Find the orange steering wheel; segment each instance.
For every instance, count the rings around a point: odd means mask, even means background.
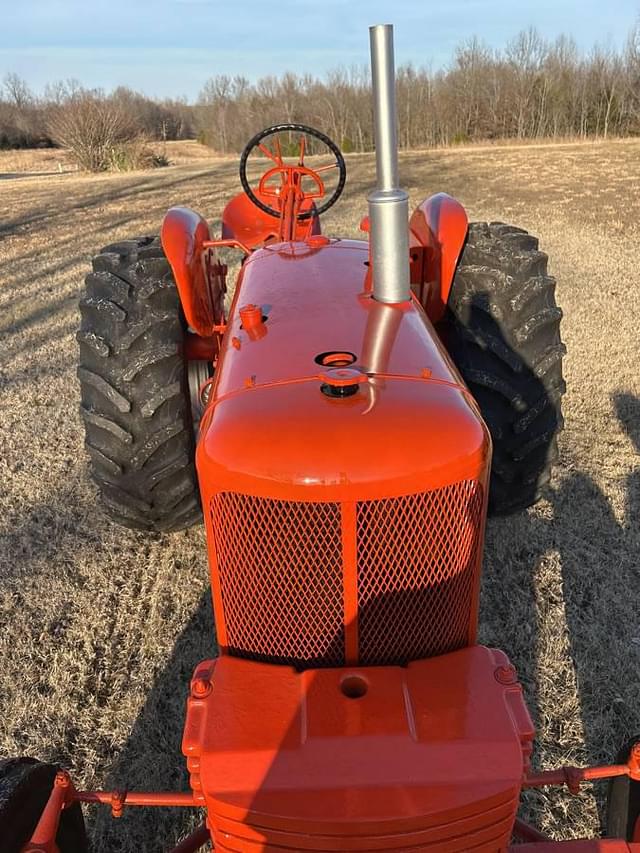
[[[335,169],[339,170],[337,185],[329,198],[321,205],[297,212],[297,220],[303,220],[323,213],[335,203],[343,191],[346,179],[346,165],[342,154],[336,144],[328,137],[315,129],[299,124],[288,123],[273,126],[265,129],[252,138],[245,147],[240,158],[240,178],[243,189],[248,197],[258,208],[275,217],[281,217],[281,209],[267,205],[262,198],[273,198],[276,202],[282,199],[285,191],[294,192],[302,199],[320,199],[325,197],[326,193],[325,185],[319,173]],[[310,136],[322,142],[335,157],[335,162],[312,169],[303,164],[306,151],[306,136]],[[246,169],[249,156],[256,147],[275,164],[262,175],[257,190],[261,198],[254,192],[247,178]],[[299,161],[294,165],[287,165],[284,161],[278,134],[284,131],[301,133],[297,155]],[[269,137],[275,135],[274,151],[270,149],[265,141]],[[302,184],[305,180],[314,184],[311,190],[302,190]],[[280,182],[273,183],[278,177]]]

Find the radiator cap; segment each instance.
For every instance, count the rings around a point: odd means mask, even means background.
[[[322,393],[329,397],[338,398],[343,398],[352,396],[357,393],[360,384],[369,380],[367,375],[356,369],[348,367],[343,367],[339,368],[331,368],[319,375],[322,382],[321,389]]]

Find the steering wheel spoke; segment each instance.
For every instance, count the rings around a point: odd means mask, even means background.
[[[321,173],[338,168],[341,165],[337,162],[335,163],[317,167],[313,170],[317,173]]]
[[[263,154],[271,160],[278,165],[282,165],[282,161],[278,154],[274,154],[269,148],[261,143],[259,143],[257,147]]]
[[[323,213],[335,203],[343,191],[346,179],[346,167],[343,155],[331,138],[312,128],[297,124],[282,124],[266,128],[249,141],[240,158],[240,178],[244,191],[254,205],[274,217],[281,218],[285,205],[284,199],[293,197],[298,220],[304,220]],[[265,172],[259,182],[257,192],[263,197],[277,200],[278,208],[271,207],[256,195],[247,178],[247,160],[255,148],[275,165]],[[335,156],[335,162],[312,168],[304,163],[308,148],[308,137],[318,140]],[[282,147],[279,136],[280,132],[300,133],[297,165],[287,165],[282,154]],[[326,188],[320,174],[335,169],[339,170],[338,181],[329,198],[320,205],[300,209],[305,200],[320,200],[326,196]],[[280,177],[280,187],[273,187],[273,178],[278,173]],[[311,181],[314,187],[305,192],[303,184]],[[273,149],[266,143],[270,136],[274,136]]]

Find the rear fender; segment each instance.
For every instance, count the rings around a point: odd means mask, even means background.
[[[218,262],[215,248],[205,248],[203,244],[211,239],[208,223],[198,214],[189,208],[175,207],[166,212],[161,231],[162,246],[173,272],[183,311],[188,324],[195,333],[203,338],[215,336],[224,320],[224,304],[225,284],[224,269]]]
[[[439,193],[423,201],[414,211],[410,219],[411,284],[431,321],[435,323],[441,319],[445,311],[457,264],[464,245],[468,228],[468,218],[464,209],[458,201],[444,193]]]

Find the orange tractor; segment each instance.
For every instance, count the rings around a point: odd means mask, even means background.
[[[487,511],[509,512],[534,502],[554,462],[562,392],[560,319],[546,257],[528,232],[505,224],[469,224],[463,206],[444,193],[430,197],[409,216],[407,195],[398,185],[391,27],[371,28],[377,185],[361,225],[369,240],[333,239],[321,233],[320,217],[338,198],[346,182],[345,160],[334,143],[316,130],[291,124],[269,128],[252,139],[241,157],[242,192],[224,209],[221,238],[213,239],[206,221],[191,210],[173,207],[165,217],[160,240],[151,237],[110,245],[96,257],[80,309],[82,408],[93,472],[109,514],[125,525],[158,531],[175,530],[205,517],[219,657],[199,663],[191,680],[182,745],[190,776],[189,792],[82,791],[59,769],[27,759],[4,762],[0,799],[3,851],[70,853],[86,849],[80,803],[107,803],[117,817],[127,806],[189,806],[206,809],[206,823],[173,851],[195,851],[211,840],[216,851],[505,851],[517,843],[522,851],[640,853],[640,745],[630,745],[615,765],[536,772],[530,764],[535,731],[514,669],[503,652],[476,644],[483,537]],[[610,828],[619,839],[553,842],[516,817],[522,789],[610,778]],[[218,248],[235,246],[243,257],[230,311],[225,311],[226,273]],[[252,161],[263,156],[268,169],[257,181]]]

